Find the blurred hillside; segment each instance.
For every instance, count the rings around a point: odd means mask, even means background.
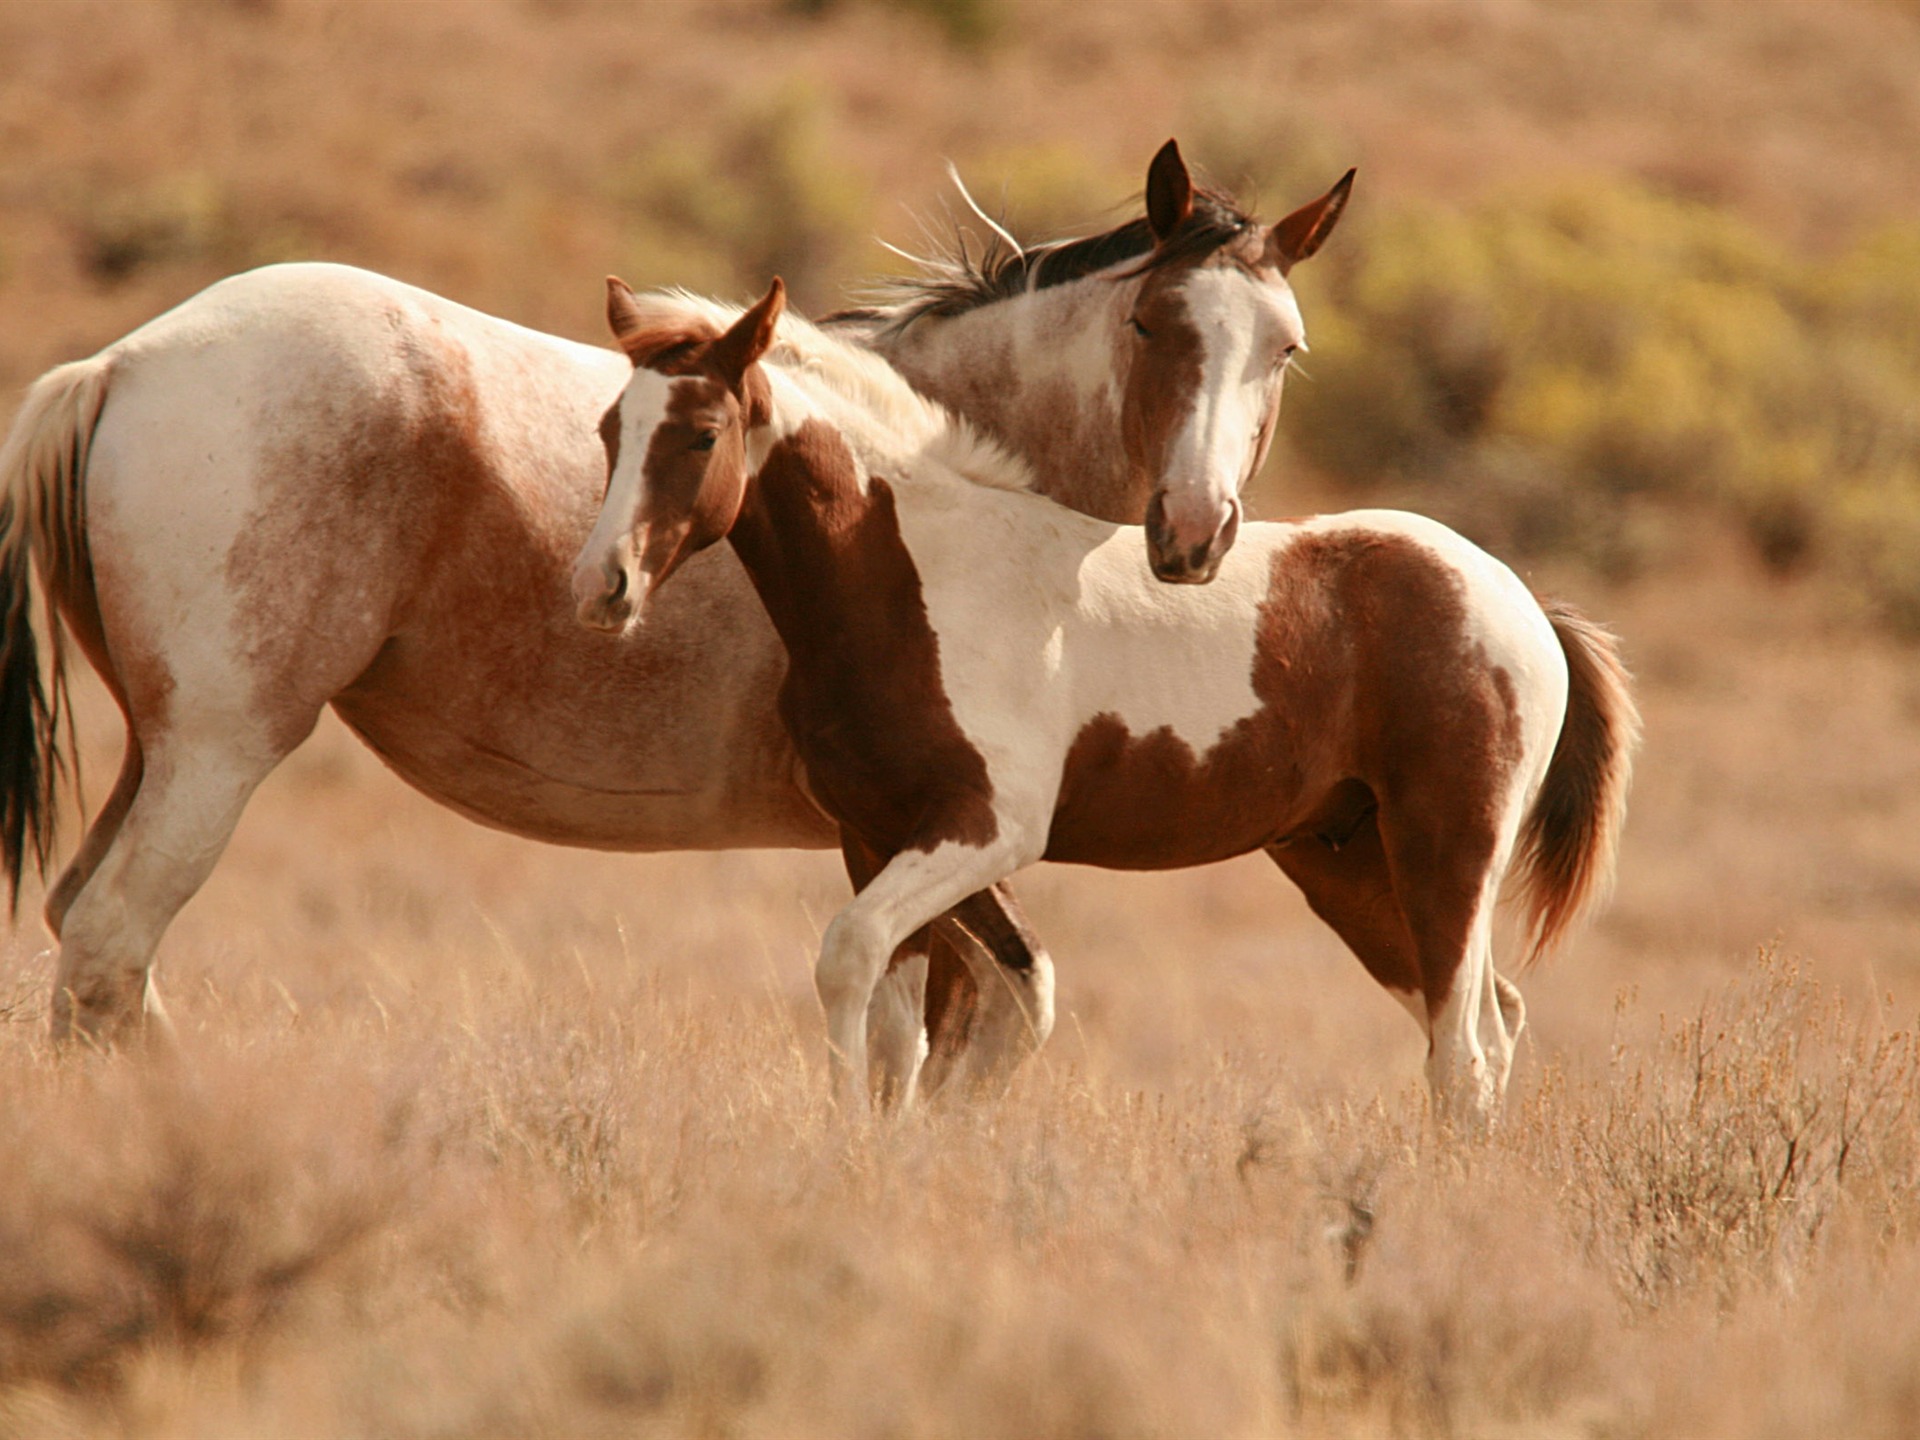
[[[1262,857],[1162,876],[1037,867],[1016,884],[1060,965],[1060,1027],[1008,1100],[861,1131],[829,1111],[811,962],[846,882],[830,853],[598,854],[514,840],[410,793],[333,717],[262,786],[219,868],[165,937],[160,977],[191,1063],[175,1069],[46,1050],[52,957],[28,893],[0,964],[0,1437],[46,1437],[987,1436],[1909,1436],[1914,1430],[1920,1271],[1920,681],[1912,649],[1859,619],[1920,627],[1920,23],[1917,0],[1115,0],[0,0],[0,393],[104,344],[231,270],[291,256],[358,262],[531,325],[598,341],[603,273],[745,295],[777,270],[819,311],[942,213],[947,157],[1027,235],[1109,223],[1165,136],[1271,217],[1361,166],[1350,218],[1298,279],[1313,341],[1254,509],[1269,514],[1382,497],[1441,513],[1621,631],[1648,722],[1614,904],[1562,959],[1523,977],[1530,1013],[1506,1124],[1486,1147],[1439,1144],[1423,1119],[1418,1032]],[[119,715],[84,677],[78,722],[95,806],[120,752]]]
[[[1171,132],[1203,168],[1272,215],[1318,192],[1350,162],[1363,174],[1353,217],[1326,258],[1301,273],[1316,353],[1285,420],[1289,436],[1255,509],[1300,509],[1301,461],[1342,482],[1323,502],[1382,497],[1436,511],[1512,556],[1568,550],[1618,574],[1672,558],[1675,506],[1719,508],[1779,567],[1838,555],[1873,610],[1909,628],[1919,622],[1920,420],[1920,7],[1907,0],[1607,0],[1373,0],[1360,4],[1147,0],[1085,8],[1005,0],[496,0],[395,4],[353,0],[0,0],[0,387],[11,393],[48,365],[89,352],[226,273],[280,258],[327,258],[366,265],[538,327],[597,341],[601,274],[744,296],[779,271],[815,311],[891,260],[874,237],[912,246],[947,203],[941,161],[950,158],[1029,237],[1109,223],[1138,191],[1145,158]]]

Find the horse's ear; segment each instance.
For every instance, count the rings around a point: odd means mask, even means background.
[[[1154,156],[1149,168],[1146,190],[1147,215],[1151,229],[1157,241],[1164,241],[1191,215],[1193,200],[1192,180],[1174,139],[1169,139]]]
[[[737,388],[744,378],[748,369],[765,354],[772,344],[776,325],[785,307],[785,290],[783,281],[776,277],[766,295],[738,319],[731,328],[711,344],[706,353],[707,362],[715,371]]]
[[[1272,226],[1267,241],[1265,259],[1285,274],[1296,264],[1316,253],[1331,232],[1345,207],[1356,171],[1350,169],[1327,194],[1294,212]]]
[[[623,280],[611,275],[607,277],[607,319],[615,339],[631,352],[630,343],[645,328],[635,294]]]

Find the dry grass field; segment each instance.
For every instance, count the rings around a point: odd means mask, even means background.
[[[178,1065],[46,1052],[47,943],[30,893],[0,963],[0,1437],[964,1437],[1912,1435],[1920,1407],[1920,657],[1868,626],[1818,572],[1778,578],[1708,516],[1674,512],[1688,558],[1627,582],[1554,561],[1528,576],[1616,625],[1638,675],[1648,728],[1614,905],[1564,956],[1522,980],[1531,1009],[1505,1125],[1483,1145],[1449,1143],[1426,1122],[1417,1032],[1263,859],[1165,877],[1043,870],[1018,885],[1061,966],[1060,1028],[1007,1098],[853,1128],[830,1112],[809,964],[845,884],[830,856],[756,853],[622,857],[542,847],[474,827],[402,787],[333,720],[262,788],[220,870],[167,936],[160,976],[185,1040]],[[366,263],[532,324],[594,338],[602,273],[740,289],[777,265],[816,307],[879,258],[862,230],[908,241],[948,154],[1044,219],[1099,219],[1168,132],[1224,177],[1257,179],[1272,211],[1358,159],[1365,202],[1485,195],[1528,180],[1622,171],[1723,205],[1812,253],[1890,220],[1920,220],[1920,12],[1895,0],[1367,0],[1367,4],[709,3],[0,0],[0,383],[12,390],[241,265],[298,253]],[[1268,513],[1349,502],[1283,454],[1261,493]],[[90,684],[81,709],[95,800],[117,761],[118,719]]]

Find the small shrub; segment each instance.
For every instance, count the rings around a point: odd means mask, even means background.
[[[617,187],[616,197],[631,223],[629,278],[641,286],[672,283],[699,290],[759,295],[775,274],[783,276],[804,308],[818,308],[845,274],[848,241],[864,228],[868,199],[850,171],[832,158],[827,106],[817,90],[796,81],[709,138],[659,145],[640,156]]]
[[[89,1392],[110,1389],[137,1358],[157,1347],[183,1353],[262,1335],[326,1278],[352,1263],[399,1206],[396,1179],[370,1174],[365,1157],[380,1153],[381,1116],[339,1087],[296,1103],[256,1085],[258,1067],[228,1066],[205,1080],[163,1070],[132,1074],[108,1060],[77,1076],[51,1077],[36,1101],[61,1104],[67,1128],[57,1139],[43,1132],[37,1145],[9,1145],[10,1169],[0,1187],[0,1390],[29,1381]]]
[[[1289,390],[1289,428],[1300,451],[1329,474],[1401,487],[1421,509],[1477,514],[1481,530],[1522,548],[1605,554],[1641,499],[1709,507],[1743,531],[1764,563],[1781,571],[1824,560],[1862,588],[1870,605],[1897,627],[1920,628],[1906,518],[1920,455],[1920,230],[1887,230],[1833,260],[1803,261],[1725,212],[1622,183],[1602,183],[1554,193],[1510,196],[1468,212],[1412,206],[1363,223],[1300,281],[1314,346],[1304,381]],[[1559,522],[1541,525],[1536,500],[1544,492],[1561,497]]]
[[[231,271],[302,256],[311,248],[300,227],[285,219],[259,214],[203,174],[187,173],[164,177],[140,186],[112,189],[85,197],[75,206],[71,222],[81,269],[101,284],[114,285],[153,267],[174,264],[206,265]]]
[[[202,176],[174,176],[145,186],[107,192],[86,203],[76,221],[80,263],[89,275],[104,283],[120,282],[153,265],[208,256],[221,249],[228,226],[228,209],[217,188]]]
[[[1920,1036],[1887,1027],[1878,1014],[1858,1021],[1842,1003],[1827,1000],[1797,965],[1764,951],[1753,979],[1673,1025],[1662,1022],[1658,1049],[1633,1058],[1618,1048],[1603,1088],[1568,1108],[1568,1202],[1592,1251],[1611,1268],[1621,1293],[1639,1305],[1654,1306],[1676,1292],[1705,1287],[1729,1303],[1746,1284],[1790,1281],[1804,1268],[1838,1210],[1852,1202],[1867,1209],[1868,1227],[1890,1231],[1910,1225],[1915,1162],[1910,1110],[1920,1079]]]

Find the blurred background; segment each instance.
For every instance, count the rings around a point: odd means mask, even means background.
[[[528,325],[599,343],[605,273],[749,298],[777,271],[813,313],[841,304],[950,214],[946,161],[1023,237],[1085,232],[1136,214],[1148,158],[1165,139],[1271,219],[1360,167],[1354,202],[1325,250],[1295,273],[1313,350],[1288,385],[1280,444],[1249,497],[1256,516],[1392,503],[1437,514],[1620,633],[1648,721],[1614,905],[1561,956],[1521,979],[1530,1007],[1506,1119],[1487,1146],[1430,1143],[1417,1032],[1263,858],[1151,877],[1042,866],[1015,883],[1059,963],[1059,1028],[1007,1099],[858,1131],[827,1108],[813,952],[847,885],[830,854],[611,855],[546,847],[479,828],[406,789],[333,718],[261,788],[215,876],[164,940],[159,977],[192,1063],[172,1068],[47,1054],[51,957],[30,890],[0,964],[0,1436],[822,1436],[1911,1436],[1920,1351],[1920,449],[1920,2],[1901,0],[0,0],[0,422],[36,373],[95,350],[231,271],[293,257],[360,263]],[[91,803],[118,766],[119,717],[90,680],[78,698]]]
[[[13,394],[49,365],[90,352],[224,274],[277,259],[322,258],[365,265],[526,324],[598,342],[603,274],[749,298],[777,271],[814,313],[844,302],[952,208],[946,160],[1025,238],[1099,229],[1135,212],[1148,157],[1171,134],[1197,168],[1273,218],[1359,166],[1355,203],[1328,249],[1296,274],[1313,346],[1251,506],[1265,516],[1388,502],[1437,514],[1622,631],[1650,721],[1617,905],[1532,985],[1538,1045],[1599,1046],[1622,987],[1681,1006],[1771,945],[1805,957],[1844,987],[1920,992],[1920,552],[1920,11],[1912,0],[1157,0],[1062,6],[1031,0],[0,0],[0,389]],[[842,891],[827,856],[608,858],[547,849],[479,831],[406,792],[332,723],[263,792],[210,890],[184,916],[163,950],[173,987],[284,986],[291,1006],[404,989],[441,952],[456,969],[486,954],[537,968],[619,955],[693,985],[770,985],[804,1014],[811,943]],[[1305,1055],[1376,1049],[1389,1076],[1418,1072],[1412,1032],[1259,860],[1194,876],[1135,879],[1051,871],[1025,885],[1063,964],[1063,1038],[1144,1084],[1228,1037]],[[87,730],[98,794],[116,759],[118,717],[94,704]],[[46,981],[31,923],[14,945],[24,992]],[[691,917],[659,900],[707,895]]]

